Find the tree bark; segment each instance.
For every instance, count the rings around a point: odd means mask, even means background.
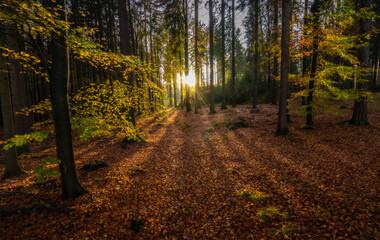
[[[127,55],[133,55],[133,49],[131,40],[133,37],[132,30],[133,29],[129,27],[132,25],[132,20],[128,19],[127,10],[127,0],[118,0],[118,14],[119,18],[120,38],[120,50],[122,54]],[[129,111],[129,115],[131,122],[134,126],[136,126],[135,115],[135,110],[133,106]],[[133,89],[135,85],[134,82],[134,76],[130,76],[129,79],[129,83],[128,83],[131,89]]]
[[[221,11],[222,19],[221,17],[222,39],[222,48],[221,67],[221,71],[222,77],[221,75],[222,81],[222,104],[221,109],[227,109],[226,102],[226,91],[225,86],[226,82],[225,75],[225,0],[221,0],[222,2]]]
[[[276,78],[278,77],[278,60],[277,53],[278,55],[277,51],[274,55],[273,75],[274,75],[272,79],[272,104],[275,105],[277,104],[277,82]],[[275,0],[274,3],[274,41],[277,45],[278,41],[278,0]]]
[[[213,0],[209,0],[209,11],[210,31],[209,29],[210,33],[210,113],[212,114],[216,113],[214,103],[214,35],[213,30],[214,32],[213,13]]]
[[[354,109],[352,117],[350,123],[354,125],[370,125],[367,117],[368,109],[368,105],[365,97],[361,97],[354,102]],[[370,67],[370,55],[369,40],[363,37],[361,40],[365,44],[360,47],[358,54],[358,58],[361,64],[361,67],[368,68]],[[359,34],[363,36],[371,31],[371,19],[360,19]],[[368,90],[368,81],[370,81],[370,75],[366,73],[363,77],[365,82],[361,81],[357,83],[357,91],[362,91],[364,92]],[[360,9],[367,8],[371,7],[371,0],[361,0],[359,4]]]
[[[236,107],[236,103],[235,84],[235,75],[236,77],[235,68],[235,0],[232,0],[232,40],[231,67],[231,91],[232,103],[232,107]]]
[[[254,43],[255,47],[254,60],[254,68],[253,91],[253,109],[255,109],[257,108],[258,98],[257,94],[258,80],[258,74],[259,64],[258,60],[259,55],[258,46],[258,35],[259,21],[258,23],[259,15],[258,17],[259,11],[259,0],[255,0],[254,3],[255,14],[254,19]]]
[[[30,103],[29,94],[27,91],[27,84],[24,73],[22,73],[23,70],[21,64],[17,61],[10,60],[11,64],[9,66],[9,79],[11,86],[11,92],[13,109],[14,119],[15,135],[21,135],[26,134],[30,132],[31,122],[30,117],[25,115],[17,114],[20,110],[24,108],[29,107]],[[12,24],[13,25],[7,25],[7,32],[6,37],[7,43],[7,47],[17,53],[21,51],[17,37],[20,37],[17,31],[17,26]],[[29,146],[25,145],[17,148],[18,153],[23,153],[28,151],[28,147]]]
[[[194,47],[195,55],[195,75],[196,79],[195,86],[195,94],[194,98],[195,112],[197,115],[199,112],[198,107],[198,100],[199,82],[199,61],[198,42],[198,0],[195,0],[195,43]]]
[[[317,63],[318,53],[318,34],[317,32],[320,26],[319,20],[320,4],[321,4],[320,0],[315,0],[311,9],[311,12],[313,20],[313,34],[314,32],[313,40],[313,48],[312,59],[310,76],[309,87],[308,91],[307,102],[306,101],[307,106],[306,111],[307,111],[306,122],[306,128],[312,129],[313,127],[313,110],[312,106],[314,87],[314,78],[316,74]]]
[[[51,96],[55,126],[56,138],[57,154],[58,158],[61,162],[59,165],[61,175],[62,187],[62,194],[64,199],[73,199],[87,192],[81,185],[76,173],[72,142],[72,132],[70,118],[70,114],[67,95],[68,91],[68,78],[69,74],[68,63],[68,51],[65,39],[67,32],[57,36],[53,36],[51,43],[52,49],[52,66],[49,75],[50,75],[51,89]],[[55,4],[58,6],[63,6],[63,9],[66,9],[66,0],[57,0]],[[61,19],[67,21],[66,13],[61,13]]]
[[[277,130],[276,135],[284,135],[289,132],[286,113],[287,107],[287,96],[288,84],[289,64],[290,60],[289,53],[290,27],[290,16],[291,18],[290,1],[288,0],[282,0],[282,26],[281,49],[281,68],[280,91],[279,113],[278,118],[278,126]]]
[[[13,137],[15,133],[13,115],[11,92],[9,79],[6,73],[5,59],[2,54],[4,52],[0,50],[0,97],[2,117],[4,130],[4,136],[5,140],[9,139]],[[17,155],[17,151],[15,147],[13,147],[5,151],[5,171],[3,177],[3,179],[9,178],[14,176],[18,176],[23,173],[18,163]],[[3,36],[0,36],[0,42],[3,47],[4,45],[4,41]]]

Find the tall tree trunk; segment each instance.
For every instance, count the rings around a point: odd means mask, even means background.
[[[286,112],[287,106],[287,96],[288,84],[289,64],[290,60],[289,53],[290,27],[290,16],[291,18],[290,1],[288,0],[282,0],[282,26],[281,49],[281,68],[280,91],[279,113],[278,118],[278,126],[277,130],[276,135],[284,135],[289,132],[288,127]]]
[[[4,136],[5,140],[9,139],[13,137],[15,133],[13,115],[11,92],[9,79],[6,73],[7,70],[5,64],[5,60],[2,54],[4,52],[0,50],[0,97],[2,117],[4,130]],[[15,176],[18,176],[23,173],[18,163],[17,155],[17,151],[15,147],[13,147],[5,151],[5,171],[3,177],[4,179]],[[0,40],[1,46],[5,46],[4,41],[4,36],[0,36]],[[3,25],[0,23],[0,28]]]
[[[56,134],[57,156],[60,161],[59,168],[61,173],[62,189],[63,199],[73,199],[85,193],[87,191],[81,185],[76,173],[72,142],[72,132],[70,118],[70,114],[67,95],[68,91],[68,78],[69,74],[68,63],[68,50],[66,45],[65,36],[67,36],[67,32],[58,36],[56,35],[53,37],[51,42],[52,48],[52,66],[49,75],[50,75],[51,89],[51,96]],[[63,9],[66,9],[66,0],[56,0],[56,6],[63,6]],[[61,19],[67,21],[66,13],[61,13]]]
[[[236,77],[235,68],[235,0],[232,0],[232,44],[231,69],[231,88],[232,106],[235,107],[236,107],[236,103],[235,82],[235,75]]]
[[[27,91],[27,83],[25,77],[27,76],[21,72],[23,71],[21,64],[17,61],[11,61],[11,65],[9,65],[9,79],[11,86],[11,92],[13,109],[14,119],[15,135],[21,135],[26,134],[30,132],[31,122],[30,117],[25,115],[17,114],[20,110],[24,108],[29,107],[30,103],[29,94]],[[17,26],[12,24],[13,25],[7,25],[7,33],[6,35],[7,45],[9,49],[17,53],[21,51],[17,37],[18,36],[20,37],[17,31]],[[22,146],[17,149],[19,153],[25,153],[28,149],[27,145]]]
[[[368,107],[366,97],[363,96],[354,102],[354,109],[352,118],[350,123],[354,125],[370,125],[367,117]],[[370,67],[370,55],[369,40],[364,37],[360,40],[364,43],[359,49],[358,58],[361,64],[361,67],[368,68]],[[360,19],[359,34],[363,36],[371,31],[371,19]],[[362,91],[364,92],[368,90],[368,81],[359,81],[357,84],[357,91]],[[360,9],[367,8],[371,7],[371,0],[361,0],[359,4]],[[370,74],[365,74],[362,80],[370,80]]]
[[[278,77],[278,59],[277,55],[278,55],[277,51],[274,55],[273,75],[274,75],[272,79],[272,104],[275,105],[277,104],[277,82],[276,78]],[[278,42],[278,32],[279,34],[278,27],[278,0],[275,0],[274,3],[274,40],[276,45]]]
[[[195,55],[195,75],[196,79],[195,84],[195,92],[194,101],[195,109],[195,113],[198,114],[199,112],[198,108],[199,108],[198,104],[199,98],[198,100],[199,82],[199,61],[198,42],[198,0],[195,0],[195,43],[194,47]]]
[[[254,60],[254,68],[253,91],[253,109],[256,109],[257,107],[258,98],[257,94],[258,94],[257,90],[258,86],[258,74],[259,64],[258,60],[259,56],[258,45],[258,36],[259,20],[258,22],[259,16],[259,0],[255,0],[254,3],[255,14],[254,19],[254,43],[255,47]]]
[[[209,0],[209,11],[210,37],[210,113],[214,114],[215,112],[216,114],[214,103],[214,35],[213,30],[214,32],[213,13],[213,0]]]
[[[306,123],[306,127],[311,129],[312,127],[313,129],[313,110],[312,106],[314,87],[314,80],[316,73],[317,64],[318,52],[318,34],[317,32],[320,26],[319,19],[319,14],[321,2],[320,0],[315,0],[311,9],[311,12],[313,20],[313,34],[314,32],[313,41],[313,48],[312,59],[310,77],[308,93],[307,100],[307,105],[306,112],[307,110]]]
[[[223,109],[227,109],[226,102],[226,90],[225,83],[226,85],[225,72],[225,0],[221,0],[222,2],[221,12],[222,16],[221,22],[222,34],[222,48],[221,67],[221,71],[222,77],[221,75],[222,81],[222,104],[221,108]]]
[[[187,78],[189,74],[189,51],[188,46],[189,48],[188,41],[188,2],[189,1],[185,0],[183,2],[184,13],[185,17],[185,41],[184,45],[185,49],[185,78]],[[191,111],[190,98],[190,88],[188,84],[185,84],[186,92],[186,111],[189,112]]]
[[[132,24],[131,21],[128,21],[127,8],[127,0],[118,0],[118,14],[119,18],[120,38],[120,50],[122,54],[127,55],[133,55],[133,49],[131,40],[132,38],[132,28],[130,28],[131,24]],[[136,126],[135,115],[135,110],[133,106],[129,111],[129,116],[133,125]],[[134,76],[130,76],[129,79],[129,83],[128,83],[131,88],[135,88]]]
[[[305,9],[304,14],[304,19],[303,26],[304,28],[303,37],[306,37],[306,27],[308,23],[308,0],[305,0],[305,6],[304,4]],[[306,55],[305,54],[302,58],[302,76],[303,78],[306,76],[308,65],[308,59]],[[302,105],[306,105],[306,97],[303,96],[301,102]],[[306,51],[306,49],[303,49],[303,51]]]

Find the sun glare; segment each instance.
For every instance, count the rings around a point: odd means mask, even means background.
[[[194,87],[195,85],[195,73],[193,71],[189,71],[189,75],[187,76],[188,77],[184,76],[184,83],[189,85],[190,87]]]

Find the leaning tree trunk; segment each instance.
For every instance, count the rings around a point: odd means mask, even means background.
[[[72,132],[70,118],[70,113],[68,103],[68,78],[69,74],[68,63],[68,49],[66,45],[65,36],[67,33],[62,32],[62,34],[53,36],[51,43],[52,55],[52,65],[49,73],[51,86],[51,98],[53,110],[56,136],[57,155],[60,162],[59,167],[61,175],[63,199],[73,199],[85,193],[86,191],[82,186],[77,176],[75,166],[72,143]],[[66,9],[66,0],[56,0],[56,6],[63,6],[63,9]],[[63,20],[67,20],[66,14],[62,13],[60,18]]]
[[[276,135],[284,135],[289,132],[288,127],[286,112],[287,106],[287,98],[288,82],[289,64],[290,60],[289,53],[290,28],[290,19],[291,15],[290,8],[290,1],[286,0],[282,0],[282,26],[281,49],[281,68],[280,91],[279,113],[278,118],[278,126],[277,130]]]
[[[10,86],[9,79],[6,73],[5,60],[2,54],[2,50],[0,53],[0,97],[2,117],[3,119],[4,137],[6,140],[14,137],[15,132],[13,118],[13,112]],[[17,156],[17,151],[15,147],[6,150],[5,161],[5,171],[3,177],[4,179],[22,174],[23,172],[19,166]],[[3,36],[0,36],[0,42],[3,47],[4,45],[4,41]]]
[[[213,34],[214,29],[213,16],[213,8],[212,1],[214,0],[209,0],[209,7],[210,35],[210,113],[216,113],[214,103],[214,57],[214,38]]]
[[[354,125],[370,125],[367,116],[368,107],[367,104],[366,97],[362,96],[354,102],[354,110],[352,118],[350,123]],[[366,68],[370,68],[370,55],[369,40],[364,37],[360,40],[364,43],[359,49],[358,58],[362,67]],[[359,35],[363,36],[371,31],[371,19],[360,19]],[[368,90],[368,82],[370,79],[370,75],[367,73],[365,73],[362,80],[366,81],[361,81],[357,83],[357,91],[362,91],[364,92]],[[371,0],[361,0],[359,4],[360,4],[360,9],[367,8],[371,7]]]
[[[221,109],[227,109],[226,104],[226,92],[225,85],[226,81],[225,76],[225,0],[222,0],[222,5],[221,9],[222,13],[221,26],[222,30],[222,55],[221,60],[222,86],[222,104]]]

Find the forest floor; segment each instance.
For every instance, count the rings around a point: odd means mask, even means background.
[[[309,239],[380,239],[379,173],[380,167],[380,109],[369,113],[370,127],[349,126],[350,110],[340,115],[321,115],[315,117],[315,130],[301,129],[305,117],[293,115],[290,127],[291,133],[286,136],[275,137],[277,122],[277,106],[259,105],[259,112],[251,113],[248,104],[225,110],[217,109],[217,114],[210,115],[207,108],[202,108],[199,115],[181,110],[169,109],[164,116],[148,117],[138,123],[148,142],[131,144],[123,148],[120,139],[96,139],[83,142],[76,139],[74,146],[79,178],[89,193],[73,201],[61,201],[60,182],[56,179],[43,184],[37,183],[34,174],[26,174],[0,183],[0,238],[5,239],[268,239],[276,238]],[[52,137],[41,145],[32,145],[30,153],[20,157],[20,163],[25,170],[30,171],[44,159],[55,155],[54,138]],[[78,169],[97,160],[106,161],[110,166],[89,172]],[[235,129],[240,124],[230,125],[240,118],[244,119],[248,126]],[[4,172],[4,166],[0,164],[0,172]]]

